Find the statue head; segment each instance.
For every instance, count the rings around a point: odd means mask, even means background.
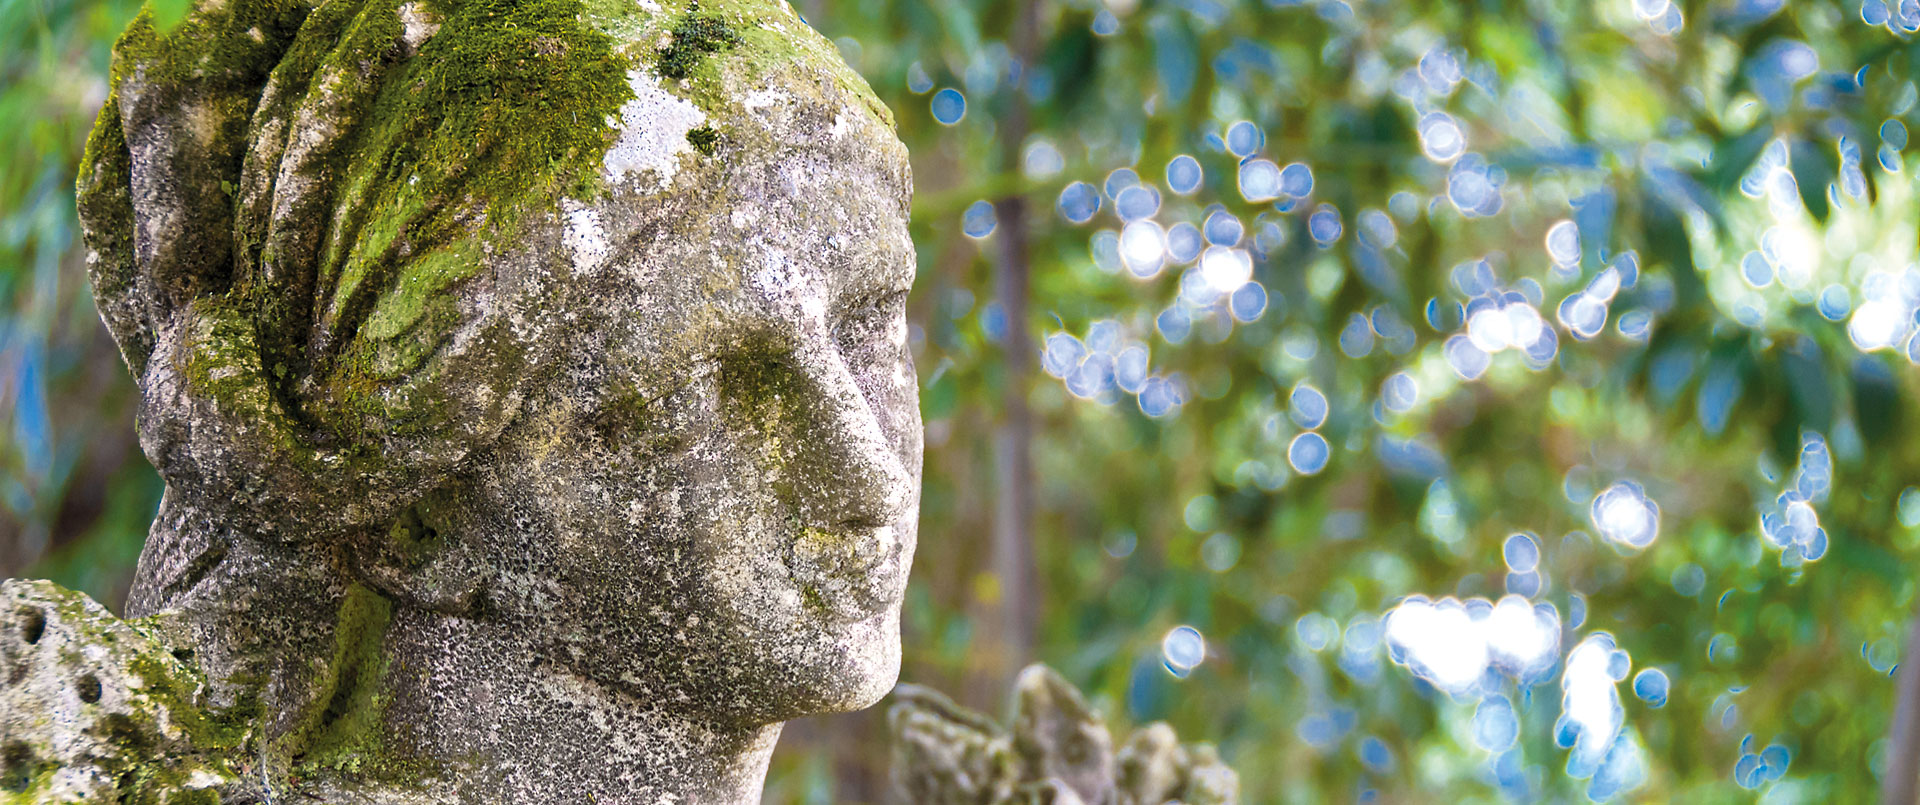
[[[915,541],[922,438],[903,307],[916,268],[907,230],[910,172],[887,110],[830,46],[779,0],[205,0],[164,31],[143,15],[116,46],[113,93],[100,117],[79,184],[97,300],[141,391],[140,444],[168,484],[129,602],[134,614],[174,608],[198,625],[208,673],[266,687],[286,712],[280,734],[311,743],[371,672],[485,661],[488,641],[521,642],[531,661],[638,704],[717,724],[755,725],[871,704],[890,688],[898,669],[898,610]]]

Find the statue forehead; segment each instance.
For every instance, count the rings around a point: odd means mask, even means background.
[[[703,314],[716,319],[765,318],[792,324],[798,316],[822,315],[849,298],[869,298],[910,289],[916,263],[901,198],[906,192],[905,170],[890,131],[850,122],[843,112],[838,122],[776,148],[735,144],[710,157],[683,155],[668,191],[646,193],[618,191],[566,210],[563,238],[576,273],[593,278],[604,293],[628,299],[632,306],[676,318]],[[819,110],[793,110],[794,100],[769,100],[758,115],[729,125],[735,137],[747,126],[763,128],[760,139],[809,124],[784,124],[779,118],[817,115]],[[609,167],[606,178],[636,191],[662,179],[658,173],[626,173]],[[618,164],[617,148],[609,151],[609,161]]]
[[[697,152],[712,155],[718,138],[736,139],[750,132],[728,130],[742,123],[756,124],[771,146],[819,143],[824,135],[865,134],[864,153],[896,159],[904,176],[907,152],[894,134],[892,113],[858,74],[844,62],[836,47],[803,21],[785,0],[607,0],[586,3],[583,20],[616,42],[616,50],[629,60],[628,84],[633,96],[611,123],[619,140],[606,154],[609,173],[652,175],[642,186],[668,188],[679,169],[680,157]],[[907,200],[903,184],[899,199],[903,215]]]
[[[783,318],[832,306],[834,297],[904,291],[912,281],[915,258],[906,226],[911,188],[907,155],[892,128],[891,116],[866,87],[809,28],[794,45],[790,12],[740,19],[741,49],[755,48],[754,25],[777,32],[784,46],[795,50],[785,62],[723,50],[710,55],[695,74],[681,79],[663,75],[657,67],[638,66],[626,75],[632,96],[610,122],[615,135],[602,160],[601,178],[610,192],[590,202],[568,202],[564,238],[576,272],[624,274],[624,291],[644,295],[655,309],[737,315],[756,313]],[[808,53],[806,43],[827,49]]]

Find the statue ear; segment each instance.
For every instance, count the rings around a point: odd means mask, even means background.
[[[349,548],[354,570],[357,576],[395,601],[449,615],[469,615],[479,610],[492,575],[470,530],[463,527],[453,502],[456,497],[437,492],[403,509],[385,533],[370,533]]]

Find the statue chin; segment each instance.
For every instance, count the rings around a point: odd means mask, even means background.
[[[872,628],[847,636],[842,644],[845,648],[848,666],[845,672],[837,675],[837,683],[828,687],[817,707],[817,712],[845,712],[863,709],[874,705],[890,692],[897,682],[901,663],[901,645],[899,633],[899,613],[897,607],[876,616],[874,620],[860,625]]]
[[[766,701],[776,704],[766,708],[753,707],[738,715],[744,723],[771,724],[808,716],[861,710],[876,704],[892,690],[898,679],[901,657],[897,612],[888,612],[856,627],[843,627],[833,642],[822,644],[817,660],[804,667],[788,669],[790,673],[770,674],[764,678],[782,679],[783,683],[768,685]]]
[[[685,649],[593,649],[571,652],[572,656],[628,657],[674,651],[700,656],[663,673],[664,664],[656,662],[606,664],[590,661],[569,663],[576,674],[605,682],[625,695],[647,702],[662,700],[685,702],[678,709],[690,718],[746,728],[761,727],[808,716],[856,711],[870,707],[886,696],[896,684],[901,669],[900,610],[896,603],[865,619],[847,624],[819,618],[796,620],[790,630],[761,634],[725,649],[689,651]]]

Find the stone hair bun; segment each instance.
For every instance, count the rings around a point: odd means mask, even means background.
[[[561,198],[589,196],[620,105],[628,98],[627,61],[610,38],[581,20],[577,1],[401,3],[391,0],[234,0],[201,4],[165,31],[143,15],[115,47],[112,92],[98,120],[79,179],[79,202],[98,305],[141,389],[141,446],[182,502],[245,533],[272,541],[313,540],[386,525],[464,457],[499,434],[559,339],[542,313],[561,301],[566,259],[554,221]]]

